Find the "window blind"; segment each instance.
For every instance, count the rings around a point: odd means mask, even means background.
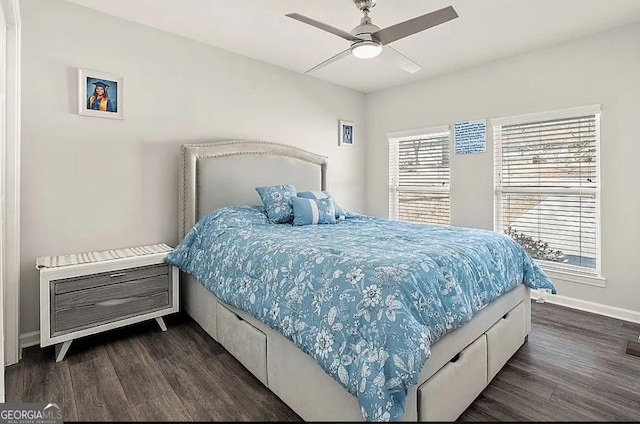
[[[450,134],[448,130],[407,137],[389,139],[389,167],[390,183],[389,206],[390,218],[413,222],[446,225],[450,224],[450,213],[449,190],[450,179],[449,146]]]
[[[581,272],[599,273],[598,253],[599,244],[599,113],[583,113],[573,115],[565,113],[560,117],[545,115],[544,119],[524,119],[520,122],[512,122],[494,125],[495,167],[495,229],[509,235],[523,246],[531,256],[549,266]]]

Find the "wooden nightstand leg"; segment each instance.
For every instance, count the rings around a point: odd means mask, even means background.
[[[165,323],[162,317],[156,317],[155,319],[158,324],[163,332],[168,330]]]
[[[56,344],[55,347],[55,352],[56,362],[61,362],[64,358],[73,340],[70,340],[66,341],[61,344]]]

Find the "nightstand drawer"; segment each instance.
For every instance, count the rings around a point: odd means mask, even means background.
[[[103,302],[118,299],[149,296],[160,293],[170,291],[170,280],[168,275],[161,275],[139,280],[107,285],[60,294],[53,295],[53,310],[55,311],[97,304]]]
[[[68,309],[55,311],[52,315],[51,332],[55,335],[71,331],[75,331],[99,325],[121,320],[131,316],[139,315],[170,307],[171,301],[169,292],[165,292],[142,296],[128,296],[124,298],[107,300],[94,304],[75,307]]]
[[[119,270],[103,273],[94,274],[52,281],[53,289],[53,294],[57,295],[91,288],[104,286],[156,276],[163,275],[168,276],[169,272],[169,265],[161,264],[156,265]]]

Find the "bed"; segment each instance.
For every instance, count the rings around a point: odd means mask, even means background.
[[[422,352],[425,342],[416,339],[411,351],[398,345],[397,337],[385,336],[384,358],[376,356],[369,363],[353,354],[348,364],[339,361],[333,366],[322,360],[326,352],[314,352],[300,340],[283,331],[275,316],[273,323],[265,318],[270,304],[244,300],[239,293],[218,290],[215,271],[185,267],[193,274],[200,276],[200,281],[187,272],[182,275],[183,309],[264,384],[307,421],[344,421],[400,419],[412,421],[432,421],[455,420],[480,393],[528,337],[530,329],[530,307],[529,288],[522,284],[515,284],[485,305],[480,300],[468,322],[442,334]],[[181,243],[174,258],[194,251],[194,239],[210,227],[218,230],[212,237],[232,237],[214,248],[237,242],[238,235],[253,231],[266,231],[263,242],[252,244],[262,246],[277,233],[291,237],[283,223],[273,228],[262,222],[257,208],[236,206],[261,204],[254,187],[287,183],[298,187],[317,191],[326,189],[328,159],[293,147],[273,143],[238,141],[183,146],[181,175],[179,227]],[[354,216],[340,226],[315,226],[316,237],[330,243],[341,230],[364,225],[371,234],[396,224],[374,218]],[[335,301],[318,314],[320,320],[335,331],[336,306],[349,308]],[[352,376],[353,364],[357,361],[362,378],[354,383]],[[457,232],[455,237],[465,237],[465,229],[431,229],[431,231]],[[245,256],[233,257],[234,263],[242,263],[241,274],[246,272]],[[412,227],[402,235],[408,240],[422,228]],[[333,340],[333,336],[319,330],[311,336],[319,340],[325,335]],[[399,327],[392,312],[394,331],[407,327],[407,319]],[[387,299],[387,307],[396,301],[386,293],[377,300]],[[370,330],[363,328],[350,334],[357,338]],[[345,337],[340,349],[344,349],[350,336]],[[376,323],[376,318],[367,316],[366,322]],[[463,310],[475,308],[466,304],[458,307]],[[549,280],[537,282],[553,288]],[[204,249],[197,254],[214,255]],[[345,252],[336,252],[335,258],[343,257]],[[409,310],[417,304],[406,302]],[[404,368],[419,371],[402,373]],[[349,321],[349,313],[339,315]],[[340,250],[334,243],[329,250]],[[232,219],[232,226],[222,219]],[[334,231],[333,236],[327,236],[326,231]],[[493,236],[500,244],[505,240]],[[353,351],[361,352],[354,343]],[[352,276],[350,281],[360,280]]]

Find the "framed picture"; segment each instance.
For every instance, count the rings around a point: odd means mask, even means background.
[[[344,121],[340,121],[339,126],[339,144],[340,146],[344,145],[351,146],[354,144],[354,125],[352,122]]]
[[[123,78],[106,73],[78,68],[78,111],[79,115],[116,119],[124,119],[123,104]]]

